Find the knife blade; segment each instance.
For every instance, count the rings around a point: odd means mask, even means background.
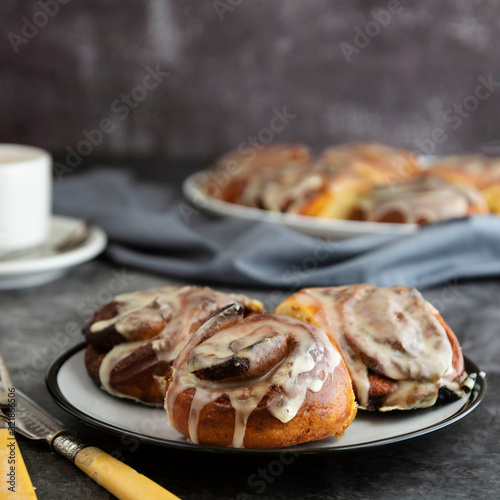
[[[145,476],[96,447],[90,446],[78,438],[75,431],[68,428],[20,391],[16,389],[16,431],[28,438],[36,440],[45,440],[50,446],[52,450],[58,452],[72,462],[92,479],[121,500],[134,500],[147,498],[153,500],[174,500],[179,498]]]

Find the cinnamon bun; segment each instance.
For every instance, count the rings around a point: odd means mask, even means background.
[[[355,143],[336,146],[325,149],[318,159],[318,162],[331,172],[348,172],[369,181],[373,185],[382,185],[410,178],[420,172],[420,162],[418,156],[409,151],[373,142]]]
[[[429,407],[445,397],[456,397],[464,395],[462,385],[467,377],[460,345],[455,335],[434,307],[428,303],[416,289],[402,286],[379,288],[368,283],[350,286],[302,289],[277,306],[276,312],[316,325],[325,330],[341,353],[350,372],[359,407],[366,409],[385,411],[397,409],[402,410]]]
[[[323,171],[312,168],[310,164],[294,163],[289,163],[270,169],[266,169],[254,173],[243,188],[238,201],[243,205],[279,212],[294,213],[301,214],[305,213],[313,198],[325,187],[325,175]]]
[[[471,155],[455,156],[446,156],[433,163],[426,171],[429,175],[438,176],[453,184],[464,185],[471,186],[481,191],[487,202],[490,212],[500,214],[500,158],[491,158],[478,154]]]
[[[349,172],[330,172],[318,163],[314,165],[306,164],[292,164],[288,163],[272,169],[262,170],[254,173],[242,189],[238,202],[243,205],[279,212],[338,219],[345,219],[350,217],[352,208],[361,195],[367,192],[372,185],[369,181]]]
[[[217,160],[215,167],[208,171],[202,188],[205,194],[229,202],[272,211],[336,219],[350,219],[357,202],[360,198],[368,193],[373,186],[387,183],[415,175],[418,170],[417,157],[410,152],[373,143],[363,143],[328,148],[315,161],[306,146],[275,145],[266,147],[258,151],[248,150],[233,152],[226,155]]]
[[[194,443],[223,447],[278,448],[327,437],[342,435],[357,413],[350,378],[341,356],[323,331],[312,325],[305,324],[292,318],[267,313],[246,317],[241,305],[233,304],[219,310],[206,320],[193,335],[176,358],[169,375],[165,404],[170,424]]]
[[[114,301],[100,308],[83,330],[87,343],[85,362],[89,374],[93,381],[103,389],[114,396],[133,399],[139,402],[159,406],[163,404],[165,393],[165,377],[173,361],[189,337],[210,314],[224,305],[237,302],[249,313],[263,312],[262,304],[243,295],[229,294],[216,291],[207,287],[185,286],[165,286],[142,291],[115,296]]]
[[[217,159],[214,166],[208,170],[202,191],[209,196],[233,203],[241,203],[241,194],[250,179],[255,175],[285,165],[310,164],[312,155],[308,147],[300,144],[276,144],[259,148],[250,148],[239,149],[226,154]]]
[[[451,219],[466,217],[475,214],[483,214],[488,212],[486,201],[480,192],[471,186],[450,184],[437,177],[425,176],[414,178],[408,181],[396,183],[384,186],[377,186],[365,197],[359,200],[356,209],[356,214],[353,218],[366,221],[396,223],[411,223],[421,225],[425,225]]]

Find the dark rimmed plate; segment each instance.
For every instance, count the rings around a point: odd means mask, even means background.
[[[154,445],[198,451],[225,453],[275,453],[281,450],[260,450],[225,448],[192,444],[183,436],[168,426],[165,410],[146,406],[127,400],[113,397],[96,387],[87,375],[84,363],[84,344],[79,344],[61,355],[50,365],[46,378],[48,390],[57,404],[79,420],[91,426],[110,433]],[[296,446],[292,450],[302,453],[317,453],[352,450],[373,447],[410,439],[431,432],[449,425],[464,417],[476,408],[485,395],[487,385],[485,375],[475,363],[465,357],[465,367],[468,373],[478,374],[474,389],[468,397],[440,406],[420,410],[379,413],[360,411],[352,424],[340,439],[329,438]]]

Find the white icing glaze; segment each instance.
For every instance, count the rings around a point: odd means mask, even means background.
[[[358,402],[361,407],[369,406],[369,388],[368,369],[360,357],[359,352],[371,359],[385,376],[398,382],[398,387],[391,395],[385,398],[382,410],[430,406],[435,403],[439,388],[444,385],[455,391],[459,389],[456,373],[452,365],[453,352],[445,330],[433,313],[434,309],[425,300],[417,290],[407,287],[378,288],[371,285],[357,285],[341,287],[305,289],[295,294],[294,299],[312,310],[316,310],[315,319],[322,328],[331,335],[332,339],[339,348],[346,363],[356,388]]]
[[[368,221],[377,221],[384,220],[384,216],[393,213],[399,213],[405,223],[418,223],[423,220],[429,223],[467,216],[471,206],[480,207],[486,212],[486,204],[480,193],[469,187],[452,185],[444,182],[438,178],[425,177],[414,180],[374,188],[369,197],[360,201],[359,207]]]
[[[306,164],[287,164],[273,169],[256,172],[249,180],[242,192],[240,202],[245,205],[281,212],[298,213],[310,195],[323,187],[325,180],[322,172]]]
[[[326,334],[320,329],[283,316],[265,314],[244,320],[225,328],[223,324],[220,330],[207,340],[200,342],[209,326],[203,325],[187,344],[174,363],[172,381],[168,389],[165,404],[171,425],[175,425],[172,416],[173,408],[179,394],[189,389],[195,389],[189,414],[188,428],[190,438],[194,443],[198,443],[198,429],[200,414],[205,406],[222,397],[228,397],[235,412],[235,426],[231,447],[243,447],[248,418],[257,407],[266,394],[270,393],[266,405],[267,410],[281,422],[286,423],[293,419],[303,405],[308,390],[315,392],[320,391],[326,379],[333,376],[333,372],[340,362],[340,355],[330,342]],[[291,344],[291,348],[287,355],[258,378],[253,380],[229,381],[200,380],[193,372],[225,361],[236,353],[240,353],[264,340],[280,336]],[[252,350],[248,349],[247,356],[251,363],[260,361],[252,357]],[[270,390],[275,386],[279,390]]]
[[[118,391],[110,385],[110,378],[111,372],[118,362],[125,358],[141,345],[144,344],[144,341],[135,341],[137,342],[123,343],[115,346],[104,356],[99,369],[99,377],[102,388],[110,394],[118,397],[134,399],[134,400],[139,401],[138,399],[133,398]]]
[[[410,173],[414,171],[415,167],[418,163],[418,158],[408,151],[398,149],[388,146],[376,143],[354,143],[331,147],[324,150],[318,160],[321,165],[332,173],[346,172],[348,171],[372,180],[376,184],[384,184],[399,179],[405,178]]]
[[[190,287],[167,286],[150,289],[145,291],[122,294],[115,297],[114,300],[118,305],[118,314],[112,318],[107,320],[97,321],[91,325],[90,330],[93,333],[99,332],[114,325],[115,329],[126,338],[143,323],[146,324],[153,320],[169,319],[167,318],[172,315],[172,310],[178,309],[180,300],[184,291]],[[154,307],[157,303],[159,307]]]
[[[192,372],[211,367],[224,361],[238,353],[239,357],[252,358],[251,351],[246,353],[244,351],[246,348],[273,336],[282,336],[280,332],[275,332],[271,325],[265,325],[255,328],[253,324],[249,323],[238,328],[234,328],[226,331],[223,341],[221,341],[220,335],[215,335],[198,346],[193,349],[188,359],[188,369]]]
[[[496,158],[489,158],[478,154],[476,155],[446,156],[431,165],[428,170],[434,175],[438,175],[450,180],[473,185],[479,189],[483,189],[491,184],[500,182],[500,161]]]
[[[306,146],[298,144],[276,144],[267,146],[258,150],[253,149],[249,150],[244,149],[230,152],[217,159],[216,165],[208,171],[203,190],[210,196],[227,199],[227,195],[232,198],[235,194],[231,188],[245,183],[257,173],[270,171],[285,164],[298,163],[296,164],[310,163],[311,157],[311,152]],[[239,200],[231,199],[228,201],[240,202]]]
[[[160,332],[150,339],[127,342],[114,347],[105,357],[100,369],[100,376],[102,387],[110,393],[122,397],[129,397],[119,393],[111,387],[110,380],[112,370],[118,362],[132,352],[137,346],[148,343],[156,354],[159,361],[172,362],[184,346],[189,336],[203,321],[211,313],[224,306],[233,302],[238,302],[254,308],[260,308],[261,304],[242,295],[221,293],[206,287],[184,286],[165,286],[139,292],[118,295],[115,299],[117,306],[117,315],[112,319],[96,322],[90,326],[90,333],[96,333],[112,326],[127,339],[133,339],[135,331],[152,321],[159,321],[163,326]],[[162,377],[154,377],[161,390],[166,385]]]

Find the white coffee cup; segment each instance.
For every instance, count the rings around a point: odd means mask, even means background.
[[[45,150],[31,146],[12,144],[0,144],[0,254],[7,252],[34,247],[44,242],[48,238],[51,210],[51,177],[52,159],[50,154]]]

